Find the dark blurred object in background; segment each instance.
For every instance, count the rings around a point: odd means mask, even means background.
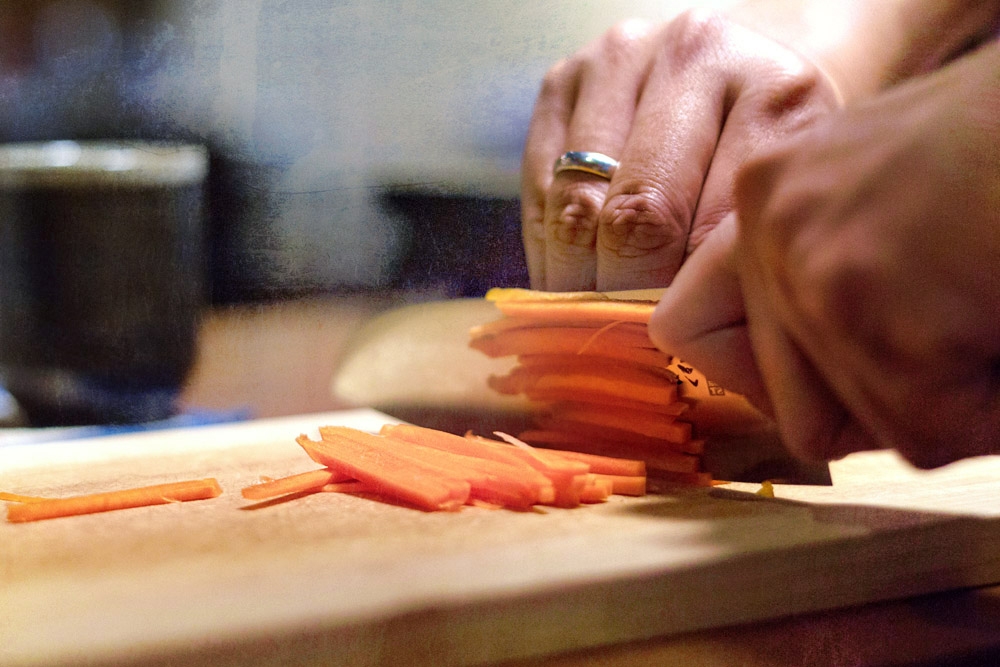
[[[402,216],[410,233],[401,262],[394,273],[393,287],[404,290],[436,290],[449,297],[481,297],[489,288],[499,286],[528,287],[528,275],[520,238],[520,209],[518,200],[509,198],[426,192],[403,188],[385,192],[383,200],[390,210]]]
[[[171,416],[187,375],[193,365],[200,317],[207,304],[203,198],[208,158],[202,146],[153,143],[60,141],[0,145],[0,380],[26,413],[30,423],[37,426],[155,421]]]

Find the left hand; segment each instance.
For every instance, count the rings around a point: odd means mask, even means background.
[[[662,300],[649,327],[658,346],[690,362],[725,387],[741,393],[774,416],[785,443],[802,457],[830,459],[864,449],[894,447],[915,464],[930,467],[968,456],[1000,451],[1000,101],[1000,45],[993,43],[931,75],[903,84],[876,98],[829,117],[751,160],[738,175],[735,216],[728,216],[689,259]]]
[[[617,26],[574,56],[555,65],[546,76],[529,127],[522,169],[522,229],[531,286],[552,291],[609,290],[669,285],[683,260],[731,208],[734,172],[752,151],[837,108],[839,101],[833,82],[807,58],[765,35],[715,13],[687,12],[658,27],[632,20]],[[610,181],[576,171],[552,174],[554,160],[566,151],[597,151],[621,160]]]

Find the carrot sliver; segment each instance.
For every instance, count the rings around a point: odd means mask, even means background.
[[[579,499],[581,503],[597,503],[606,501],[613,491],[612,484],[610,480],[600,478],[592,474],[588,479],[584,487],[581,489]]]
[[[610,485],[612,493],[617,495],[642,496],[646,494],[647,480],[645,475],[640,476],[618,475],[594,473],[598,480],[602,480],[606,482]]]
[[[411,457],[417,462],[434,467],[444,474],[460,477],[470,483],[470,497],[516,509],[524,509],[544,501],[553,495],[551,480],[525,465],[518,465],[462,454],[453,453],[401,439],[390,435],[385,436],[393,441],[394,449],[398,454]]]
[[[560,462],[546,462],[539,458],[502,442],[481,438],[470,438],[423,427],[401,424],[384,427],[382,433],[459,454],[467,454],[517,465],[525,464],[543,474],[558,474],[563,473],[576,474],[587,472],[587,468],[568,461]]]
[[[554,450],[535,447],[537,453],[543,456],[555,456],[583,462],[589,466],[590,472],[595,473],[625,476],[642,476],[646,474],[646,467],[644,461],[635,459],[629,459],[574,451]]]
[[[261,500],[294,493],[299,493],[318,490],[325,485],[350,479],[341,474],[325,468],[296,474],[263,482],[245,487],[240,491],[243,497],[250,500]]]
[[[326,484],[321,487],[319,491],[337,493],[364,493],[373,492],[372,486],[364,482],[356,480],[350,480],[348,481],[338,482]]]
[[[435,471],[415,464],[410,460],[396,455],[383,437],[351,429],[335,429],[324,427],[320,429],[322,440],[314,441],[303,435],[296,440],[314,460],[346,475],[371,485],[376,493],[389,496],[426,510],[456,510],[467,501],[470,489],[469,484],[459,479],[443,477]]]
[[[11,522],[25,522],[162,504],[214,498],[221,494],[221,489],[215,478],[199,479],[64,498],[56,498],[8,506],[7,520]]]
[[[488,289],[484,297],[487,301],[528,300],[536,301],[540,300],[555,301],[608,300],[608,296],[603,293],[594,291],[558,292],[553,292],[523,288],[496,287]]]
[[[513,299],[495,301],[496,306],[501,312],[510,317],[533,318],[543,320],[547,323],[588,323],[604,324],[616,321],[647,324],[656,306],[656,302],[646,301],[587,300],[568,301],[564,300],[522,300]]]
[[[521,355],[545,355],[549,354],[574,355],[615,359],[653,366],[662,366],[670,362],[671,357],[654,347],[645,331],[630,332],[618,327],[599,332],[597,328],[560,326],[556,327],[518,327],[492,333],[483,330],[473,331],[469,346],[493,358]]]

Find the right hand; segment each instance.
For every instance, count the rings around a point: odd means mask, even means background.
[[[522,231],[532,287],[551,291],[606,290],[667,286],[684,260],[733,207],[733,184],[736,171],[751,153],[840,106],[835,86],[805,57],[720,15],[690,11],[659,27],[635,21],[620,24],[568,60],[556,64],[546,76],[529,129],[522,170]],[[553,161],[568,150],[597,151],[619,159],[620,165],[610,181],[575,171],[552,176]]]

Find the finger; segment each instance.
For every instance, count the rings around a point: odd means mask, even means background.
[[[842,457],[850,452],[876,448],[880,446],[844,399],[836,384],[838,369],[830,365],[833,349],[816,349],[815,340],[804,326],[794,298],[790,296],[787,275],[788,258],[775,245],[770,233],[774,231],[769,219],[758,217],[766,209],[765,197],[757,196],[745,209],[741,207],[741,224],[733,258],[740,278],[750,338],[758,372],[784,443],[793,453],[802,458],[825,460]],[[782,171],[773,163],[755,170],[761,190],[770,192],[772,183],[768,177]],[[742,178],[737,195],[743,202],[747,180]]]
[[[735,216],[729,215],[721,223],[682,267],[671,286],[664,292],[649,324],[650,335],[654,343],[663,350],[690,363],[725,388],[742,394],[757,406],[766,410],[768,401],[758,374],[747,330],[741,289],[732,258],[736,237]]]
[[[759,376],[770,405],[770,413],[776,421],[783,442],[793,454],[803,459],[824,460],[839,458],[854,451],[877,448],[878,444],[870,438],[864,428],[855,420],[782,324],[773,307],[770,298],[756,281],[743,278],[744,302],[746,306],[749,335]]]
[[[715,149],[723,119],[728,77],[726,62],[719,62],[720,45],[725,43],[727,27],[721,20],[688,13],[673,21],[658,40],[659,47],[651,71],[655,73],[644,86],[629,138],[619,158],[621,163],[611,184],[599,221],[597,245],[597,289],[602,290],[669,285],[682,262],[688,234],[706,172]]]
[[[737,90],[732,108],[727,110],[725,124],[704,183],[688,239],[685,254],[689,256],[725,215],[734,209],[733,191],[736,174],[752,155],[762,148],[790,135],[837,108],[839,101],[834,88],[817,68],[784,52],[784,47],[747,33],[746,39],[754,41],[745,48],[754,48],[762,57],[754,67],[742,73],[735,85]]]
[[[545,76],[529,125],[522,162],[521,175],[521,204],[522,236],[530,282],[534,288],[545,289],[545,237],[544,218],[546,193],[551,185],[553,156],[562,154],[566,133],[572,113],[576,91],[578,69],[574,64],[564,61],[554,66]]]
[[[549,170],[559,154],[571,150],[599,152],[614,157],[619,155],[631,130],[636,104],[646,71],[648,26],[643,22],[630,21],[620,24],[606,34],[583,55],[572,116],[566,128],[563,147],[547,156]],[[596,284],[596,233],[598,216],[605,199],[609,183],[604,178],[567,170],[552,178],[545,196],[544,225],[544,244],[545,288],[553,291],[594,289]]]

